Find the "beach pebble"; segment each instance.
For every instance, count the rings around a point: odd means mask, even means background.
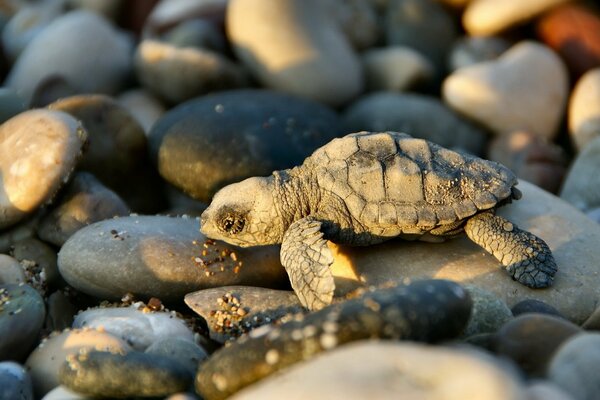
[[[234,90],[205,96],[183,103],[167,112],[153,127],[150,133],[150,151],[163,178],[189,195],[204,202],[209,202],[214,193],[224,185],[253,176],[263,176],[271,174],[273,170],[289,168],[300,163],[317,148],[342,134],[339,120],[336,114],[327,107],[312,101],[272,91],[262,90]]]
[[[9,228],[0,231],[0,252],[5,253],[9,253],[14,245],[16,243],[25,239],[35,237],[38,224],[43,212],[42,208],[19,223]]]
[[[519,316],[508,322],[496,332],[494,349],[497,354],[507,357],[516,363],[530,376],[540,377],[544,375],[549,362],[555,350],[570,337],[582,331],[578,326],[564,319],[544,314],[535,314],[531,313]]]
[[[527,131],[516,131],[498,136],[490,143],[487,156],[490,160],[499,162],[513,171],[518,177],[534,184],[552,193],[557,193],[562,184],[567,168],[567,159],[564,149],[545,138]]]
[[[320,0],[319,2],[329,17],[335,20],[347,39],[356,50],[364,50],[369,48],[380,42],[382,38],[382,27],[381,19],[376,10],[375,3],[371,0]]]
[[[600,137],[600,68],[595,68],[584,74],[578,81],[571,95],[568,114],[569,132],[572,141],[578,151],[582,150],[595,138]]]
[[[27,284],[2,284],[0,287],[0,360],[13,360],[18,361],[23,359],[27,355],[38,340],[38,335],[42,327],[46,313],[43,299],[38,292]]]
[[[15,259],[19,261],[24,269],[29,284],[42,293],[45,293],[46,286],[57,286],[62,280],[57,265],[57,254],[55,249],[38,239],[31,237],[19,241],[13,244],[11,253]]]
[[[593,68],[600,67],[600,16],[598,12],[579,3],[572,2],[563,6],[555,8],[540,19],[536,27],[538,37],[546,44],[562,56],[574,77],[578,77]]]
[[[62,385],[59,385],[47,393],[41,400],[92,400],[91,398],[79,393],[77,393],[69,389]]]
[[[231,400],[267,399],[272,400],[282,398],[299,400],[304,399],[461,399],[473,398],[491,400],[515,400],[524,398],[524,388],[518,378],[504,369],[502,365],[482,352],[431,346],[414,343],[375,341],[360,341],[329,352],[315,359],[296,365],[245,389],[232,396]]]
[[[8,227],[22,220],[41,206],[50,201],[58,190],[67,181],[79,157],[87,135],[77,120],[64,113],[45,110],[32,110],[21,113],[0,125],[0,170],[3,171],[0,201],[0,229]]]
[[[34,400],[32,381],[30,375],[22,365],[11,361],[0,362],[0,399],[13,400]]]
[[[15,284],[26,283],[26,275],[24,270],[21,264],[14,258],[8,255],[4,254],[0,254],[0,284]]]
[[[383,48],[373,48],[362,53],[361,59],[365,73],[366,84],[366,88],[371,91],[383,90],[396,91],[405,91],[429,80],[433,74],[433,67],[429,60],[424,57],[416,51],[409,47],[399,46],[390,46]]]
[[[337,23],[324,12],[318,0],[282,0],[275,2],[268,0],[229,0],[226,23],[227,34],[236,55],[252,72],[265,87],[278,90],[335,106],[341,105],[353,99],[362,91],[363,79],[360,61],[345,36],[338,27]]]
[[[27,110],[24,100],[13,90],[5,87],[1,87],[0,90],[0,124],[1,124],[13,117]]]
[[[46,300],[47,312],[44,326],[44,330],[49,332],[56,331],[61,331],[72,326],[74,318],[78,311],[77,308],[69,298],[61,291],[56,291],[51,293]]]
[[[159,355],[165,357],[171,358],[189,371],[191,375],[195,375],[198,367],[208,356],[207,352],[199,345],[193,342],[177,337],[166,337],[156,341],[146,348],[145,353]]]
[[[511,47],[511,43],[505,39],[500,37],[494,36],[484,37],[486,36],[465,36],[456,40],[453,44],[448,57],[448,69],[452,71],[482,62],[495,60],[503,53]]]
[[[116,216],[124,216],[130,213],[128,206],[116,193],[105,186],[91,174],[86,172],[78,172],[62,193],[57,205],[44,216],[40,222],[37,232],[41,239],[57,246],[62,246],[67,239],[80,229],[94,222],[112,218]]]
[[[24,50],[11,70],[4,84],[18,92],[29,102],[37,86],[56,75],[63,77],[79,93],[114,93],[120,88],[125,78],[131,71],[131,42],[101,17],[93,13],[81,10],[69,12],[56,19],[44,29],[44,34],[36,36]]]
[[[114,99],[105,95],[94,94],[71,96],[57,101],[49,105],[51,109],[65,112],[80,120],[88,133],[89,144],[77,168],[90,172],[104,184],[118,193],[134,212],[149,212],[156,211],[162,208],[164,197],[161,192],[159,177],[152,166],[147,153],[147,140],[144,129],[130,113]]]
[[[529,0],[525,3],[520,0],[472,0],[468,5],[464,12],[462,21],[464,27],[469,34],[473,36],[492,35],[499,33],[516,25],[524,23],[532,19],[546,11],[560,4],[565,3],[570,0]]]
[[[85,293],[101,298],[117,300],[128,292],[147,298],[156,297],[164,301],[179,301],[187,293],[204,288],[238,284],[255,286],[277,287],[288,281],[279,259],[279,246],[256,247],[243,249],[208,239],[199,232],[199,221],[191,218],[173,218],[162,216],[130,216],[98,222],[79,230],[64,244],[59,253],[58,263],[61,274],[68,283]]]
[[[581,326],[585,329],[588,330],[600,331],[600,307],[599,307],[594,310],[594,311],[586,320]]]
[[[297,296],[293,291],[276,290],[264,288],[247,286],[226,286],[216,288],[206,289],[185,295],[185,302],[194,312],[206,320],[211,339],[222,343],[230,339],[235,338],[259,326],[270,323],[290,313],[298,313],[303,311]]]
[[[166,111],[165,105],[155,96],[150,92],[144,89],[139,88],[123,92],[115,99],[128,110],[131,115],[136,118],[145,131],[146,135],[148,135],[152,126]]]
[[[473,303],[472,309],[468,324],[462,334],[465,337],[480,334],[496,332],[502,325],[513,318],[513,314],[505,302],[500,299],[494,294],[488,291],[475,286],[467,285],[465,287],[468,291]]]
[[[597,173],[600,163],[600,137],[596,137],[580,152],[570,166],[560,192],[560,197],[579,209],[586,212],[600,207],[600,174]]]
[[[420,94],[406,93],[376,92],[362,97],[344,111],[343,120],[346,130],[350,132],[356,132],[364,130],[378,132],[390,130],[406,133],[415,137],[429,140],[448,148],[465,150],[471,153],[482,154],[486,141],[485,133],[457,115],[435,97]]]
[[[527,400],[575,400],[570,394],[566,392],[557,385],[547,380],[533,380],[528,383],[525,393]]]
[[[180,48],[174,45],[153,40],[144,40],[139,44],[134,59],[135,69],[139,80],[145,87],[172,104],[176,104],[209,92],[245,86],[247,82],[246,73],[243,68],[219,53],[206,49],[186,47]]]
[[[533,299],[525,299],[513,305],[511,309],[512,313],[515,317],[524,314],[531,313],[544,314],[552,316],[559,317],[563,318],[556,308],[542,301]]]
[[[385,16],[386,42],[390,45],[411,47],[430,60],[435,68],[437,75],[441,77],[445,71],[447,55],[458,33],[456,24],[450,14],[437,2],[433,0],[389,0]]]
[[[58,371],[60,367],[69,355],[75,355],[87,350],[91,350],[120,353],[131,352],[131,347],[123,340],[115,336],[105,332],[91,329],[75,329],[55,333],[43,341],[29,356],[25,364],[30,372],[32,377],[36,396],[41,397],[54,388],[59,385],[58,375]]]
[[[144,33],[145,37],[151,37],[170,28],[179,26],[192,19],[200,19],[209,21],[218,24],[222,24],[224,20],[227,7],[229,0],[199,0],[195,1],[183,0],[160,0],[151,10],[145,22]],[[147,0],[142,1],[147,2]]]
[[[120,15],[123,8],[124,0],[67,0],[67,3],[70,8],[79,9],[83,9],[95,13],[115,22]]]
[[[73,323],[73,328],[84,328],[99,329],[123,340],[135,350],[142,351],[157,341],[171,337],[176,337],[193,342],[194,338],[193,333],[183,320],[177,317],[175,313],[159,311],[153,312],[145,311],[136,304],[126,307],[92,308],[77,314]]]
[[[597,368],[600,363],[600,333],[582,333],[574,336],[563,344],[554,355],[549,365],[547,377],[572,396],[574,400],[590,400],[595,399],[600,391],[600,380],[597,379]]]
[[[94,397],[110,397],[115,398],[140,397],[162,397],[186,390],[193,381],[193,375],[182,365],[171,358],[148,353],[132,352],[124,354],[92,351],[87,353],[70,356],[60,369],[59,374],[61,384],[74,391]]]
[[[558,56],[547,47],[532,41],[524,41],[513,46],[496,60],[477,64],[457,70],[447,77],[443,85],[443,96],[445,101],[457,111],[484,125],[498,135],[520,130],[525,130],[549,139],[554,137],[564,112],[568,91],[568,78],[566,68]]]
[[[200,366],[195,382],[196,391],[205,398],[222,399],[267,376],[301,361],[305,361],[319,354],[350,342],[366,339],[399,339],[412,341],[435,342],[456,337],[464,329],[470,314],[471,302],[468,292],[455,283],[443,280],[422,280],[411,284],[368,292],[361,297],[328,306],[320,310],[277,326],[266,326],[253,331],[247,336],[213,353],[209,359]]]
[[[218,25],[206,19],[198,18],[183,21],[159,36],[162,41],[179,48],[184,48],[189,47],[193,48],[211,50],[215,52],[222,53],[226,52],[227,43],[223,32],[220,30]]]
[[[596,309],[600,296],[600,276],[596,269],[600,262],[600,226],[569,204],[525,181],[520,181],[518,188],[524,195],[521,199],[498,209],[498,214],[508,219],[521,228],[530,231],[545,241],[553,253],[558,269],[553,286],[543,290],[533,290],[512,280],[496,259],[463,235],[442,243],[431,243],[396,240],[373,246],[357,248],[329,244],[335,259],[332,268],[347,281],[353,280],[358,285],[378,285],[386,282],[410,279],[432,278],[447,279],[473,285],[492,292],[511,307],[524,299],[536,299],[555,307],[564,317],[580,325]]]

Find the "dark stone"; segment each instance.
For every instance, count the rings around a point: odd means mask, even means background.
[[[534,299],[525,299],[515,304],[511,309],[512,312],[515,317],[523,314],[532,313],[544,314],[559,317],[564,318],[557,309],[550,305],[542,301]]]
[[[193,382],[193,375],[181,364],[171,358],[157,355],[137,352],[131,352],[124,354],[115,354],[107,352],[91,351],[67,359],[60,369],[59,376],[60,382],[68,388],[79,393],[90,396],[123,398],[128,397],[159,397],[185,391]]]
[[[195,375],[198,367],[208,356],[207,352],[200,346],[190,341],[176,337],[172,337],[156,341],[146,348],[145,353],[150,354],[154,354],[165,357],[169,357],[190,371],[190,374]]]
[[[330,109],[315,102],[272,91],[262,90],[234,90],[205,96],[183,103],[166,113],[151,129],[149,140],[151,153],[163,178],[193,197],[207,203],[216,191],[225,185],[256,175],[263,176],[268,175],[274,170],[284,169],[299,164],[316,149],[342,133],[337,115]]]
[[[14,362],[0,362],[0,399],[5,400],[33,400],[34,398],[32,382],[29,374],[23,366]]]
[[[402,286],[370,292],[361,297],[325,307],[321,310],[283,324],[278,327],[263,327],[214,353],[199,369],[195,382],[196,391],[207,399],[223,399],[244,387],[273,373],[300,361],[309,359],[322,352],[353,341],[370,338],[393,339],[434,342],[455,337],[461,333],[468,321],[472,305],[468,292],[456,283],[443,280],[425,280]]]

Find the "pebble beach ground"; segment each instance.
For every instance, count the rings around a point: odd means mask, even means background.
[[[0,2],[1,49],[0,130],[0,400],[155,399],[363,399],[594,400],[600,397],[600,224],[600,6],[590,0],[4,0]],[[547,241],[559,268],[553,287],[535,291],[512,281],[494,258],[463,236],[441,243],[394,240],[362,249],[331,244],[336,292],[332,305],[311,313],[301,306],[280,263],[279,245],[240,248],[203,236],[198,218],[217,190],[229,183],[298,165],[317,148],[337,137],[362,130],[403,132],[454,149],[504,163],[519,176],[522,199],[498,210],[498,214]]]

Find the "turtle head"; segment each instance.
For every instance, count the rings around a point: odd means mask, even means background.
[[[252,177],[240,182],[228,185],[217,192],[208,208],[201,215],[201,232],[210,238],[220,240],[242,247],[280,243],[283,237],[284,229],[282,222],[274,202],[273,192],[274,188],[274,178],[270,177]]]

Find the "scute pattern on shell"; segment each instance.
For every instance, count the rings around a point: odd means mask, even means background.
[[[451,224],[469,217],[482,210],[493,208],[501,201],[511,196],[511,188],[517,184],[516,176],[507,168],[495,162],[452,151],[422,139],[417,139],[401,133],[389,132],[374,134],[360,132],[334,140],[316,151],[304,162],[302,170],[315,175],[321,190],[338,195],[344,202],[352,217],[368,228],[383,227],[385,235],[420,234],[439,226]]]

